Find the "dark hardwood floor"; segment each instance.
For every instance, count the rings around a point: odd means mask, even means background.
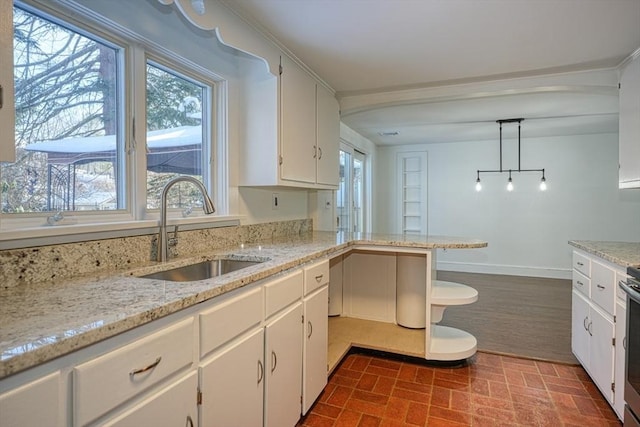
[[[455,327],[469,332],[475,336],[478,342],[478,350],[571,364],[578,363],[571,351],[571,289],[572,285],[570,280],[455,272],[438,271],[437,279],[462,283],[474,287],[479,293],[478,301],[470,305],[449,307],[445,312],[443,320],[439,324]]]

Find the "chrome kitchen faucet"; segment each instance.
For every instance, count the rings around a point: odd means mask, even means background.
[[[158,252],[157,259],[159,261],[166,261],[168,257],[167,230],[166,231],[167,213],[167,196],[168,192],[173,185],[179,182],[190,182],[196,185],[202,194],[203,198],[203,209],[205,214],[209,215],[215,213],[215,208],[202,182],[190,176],[178,176],[167,183],[162,190],[161,197],[160,226],[158,239],[157,252]]]

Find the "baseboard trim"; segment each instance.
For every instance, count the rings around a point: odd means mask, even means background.
[[[458,272],[492,274],[532,277],[562,279],[572,279],[572,270],[569,268],[563,269],[543,267],[518,266],[472,263],[451,262],[443,261],[437,261],[437,269],[441,270]]]

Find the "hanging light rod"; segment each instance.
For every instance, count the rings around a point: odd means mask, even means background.
[[[507,190],[512,192],[514,188],[511,173],[532,172],[541,172],[542,176],[540,184],[540,190],[545,192],[546,186],[545,169],[521,169],[521,122],[525,120],[524,118],[511,118],[509,119],[503,119],[495,121],[499,124],[500,139],[499,137],[499,169],[495,170],[477,170],[476,191],[480,191],[482,188],[480,176],[481,173],[508,173],[509,175]],[[503,169],[503,160],[502,125],[505,123],[518,123],[518,169]]]

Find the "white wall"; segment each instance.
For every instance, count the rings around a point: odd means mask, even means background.
[[[506,191],[507,174],[482,175],[483,190],[478,194],[474,188],[477,169],[499,169],[498,141],[468,142],[406,146],[393,148],[386,147],[378,149],[378,194],[393,194],[396,181],[395,160],[397,151],[428,151],[428,186],[429,190],[428,211],[429,234],[474,237],[489,241],[487,249],[451,250],[438,254],[438,268],[448,270],[568,278],[571,266],[571,247],[567,244],[568,240],[640,241],[640,190],[618,190],[618,161],[617,134],[602,134],[522,139],[522,168],[546,168],[547,192],[538,191],[540,173],[513,174],[515,189],[511,194]],[[378,218],[378,232],[395,232],[394,208],[391,204],[378,202],[374,213]],[[517,141],[505,140],[504,169],[517,168],[517,158],[510,149]]]
[[[243,224],[252,224],[265,222],[289,220],[311,218],[308,209],[308,190],[293,189],[285,188],[265,188],[239,187],[239,213],[243,216],[242,221]],[[273,209],[273,194],[277,194],[278,200],[278,209]]]

